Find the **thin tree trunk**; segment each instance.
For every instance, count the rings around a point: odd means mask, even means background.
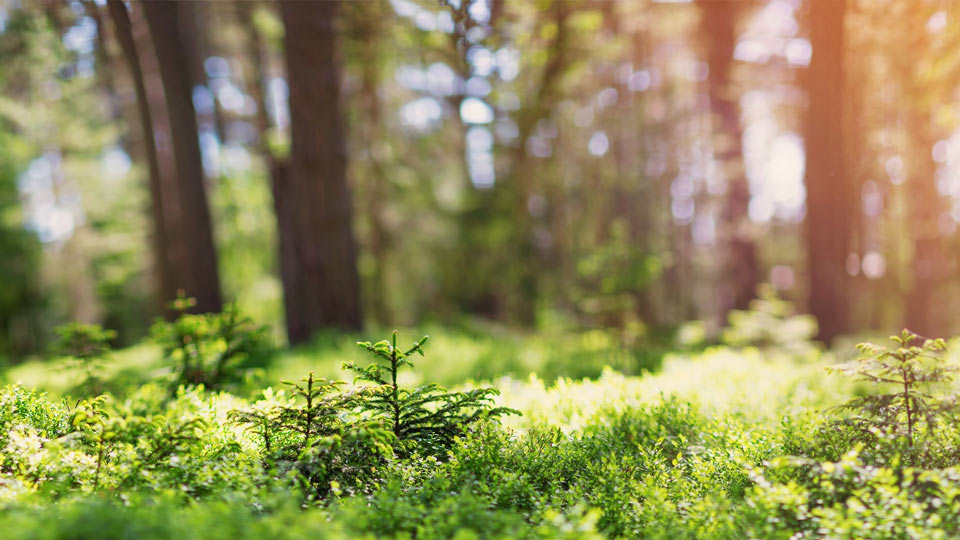
[[[204,184],[204,175],[198,137],[196,116],[192,101],[191,81],[186,70],[189,65],[189,55],[184,46],[184,38],[181,34],[180,17],[181,4],[177,2],[142,2],[141,6],[151,35],[161,78],[169,121],[176,175],[175,191],[179,213],[176,217],[167,211],[166,217],[172,221],[178,236],[167,240],[181,243],[183,252],[176,278],[177,287],[197,300],[195,310],[199,312],[218,312],[222,305],[215,247],[210,216]]]
[[[303,287],[299,284],[300,274],[297,269],[296,240],[297,234],[289,207],[290,203],[283,196],[290,191],[287,187],[287,163],[272,153],[267,143],[268,133],[271,127],[266,105],[266,98],[268,86],[266,48],[261,35],[255,28],[253,18],[253,3],[243,0],[236,2],[237,13],[247,46],[246,54],[252,68],[248,80],[247,90],[258,106],[255,121],[258,133],[258,149],[266,163],[270,179],[277,225],[277,239],[278,269],[283,291],[286,327],[289,341],[293,343],[301,336],[308,335],[309,331],[302,318],[297,315],[298,296]]]
[[[809,103],[806,121],[806,164],[805,181],[807,193],[806,228],[806,242],[809,273],[809,310],[819,320],[819,338],[828,343],[836,336],[848,330],[849,319],[848,276],[845,270],[845,262],[850,250],[856,198],[845,162],[844,139],[842,132],[844,105],[844,26],[845,0],[811,1],[810,10],[812,56],[807,81]]]
[[[386,271],[389,265],[388,254],[390,235],[384,220],[384,202],[388,197],[386,187],[388,179],[379,162],[376,151],[371,148],[367,153],[368,166],[366,178],[365,217],[369,228],[368,245],[369,253],[375,263],[373,273],[369,279],[369,290],[367,296],[374,320],[382,324],[388,324],[392,317],[389,306],[387,294]],[[362,140],[371,146],[377,141],[382,125],[382,111],[378,89],[380,82],[380,68],[377,57],[382,53],[382,24],[375,10],[386,7],[384,2],[360,2],[353,8],[361,10],[356,17],[358,21],[356,29],[360,51],[360,104],[363,120]]]
[[[202,86],[212,93],[213,89],[204,62],[208,57],[219,54],[211,37],[211,30],[217,23],[215,15],[216,2],[180,0],[178,14],[181,35],[184,37],[183,49],[186,53],[186,65],[191,88]],[[214,130],[221,144],[225,143],[227,134],[225,115],[219,100],[213,98],[212,111],[198,116],[201,127]]]
[[[281,202],[277,208],[287,215],[278,216],[279,224],[289,219],[295,232],[297,267],[300,289],[294,300],[288,321],[291,344],[307,340],[313,332],[326,327],[360,329],[362,323],[350,194],[346,176],[346,151],[340,99],[340,69],[337,53],[337,36],[335,21],[338,6],[337,2],[316,2],[297,0],[284,0],[279,4],[285,28],[284,43],[287,63],[291,125],[291,150],[286,186],[278,198]]]
[[[130,16],[122,0],[107,0],[107,6],[114,25],[117,40],[124,55],[136,96],[137,111],[143,134],[143,151],[147,164],[148,180],[151,197],[151,212],[154,223],[154,252],[155,266],[161,299],[170,300],[176,296],[176,287],[167,250],[168,245],[161,178],[152,118],[146,89],[144,75],[137,49]]]
[[[727,185],[727,192],[718,229],[723,260],[718,314],[723,321],[731,309],[747,309],[754,296],[759,277],[755,244],[750,235],[748,209],[750,193],[743,157],[741,124],[737,97],[730,81],[731,69],[736,38],[735,27],[742,0],[699,0],[703,29],[708,48],[707,61],[709,69],[708,88],[712,123],[714,160]]]
[[[532,180],[535,176],[530,169],[532,164],[525,143],[533,133],[538,122],[547,115],[557,96],[557,82],[567,65],[570,33],[568,23],[572,13],[577,8],[562,0],[555,0],[551,6],[553,22],[556,26],[556,34],[535,95],[529,108],[518,117],[518,145],[513,153],[511,167],[500,185],[510,190],[511,204],[509,208],[514,214],[513,253],[518,273],[513,289],[508,291],[512,303],[511,314],[517,322],[528,326],[535,324],[536,312],[536,303],[539,293],[539,268],[540,264],[537,247],[534,243],[534,223],[528,208],[529,201],[535,190]]]

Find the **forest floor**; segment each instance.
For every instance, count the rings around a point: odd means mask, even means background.
[[[811,345],[721,346],[646,355],[624,350],[608,332],[582,332],[560,336],[454,332],[435,327],[425,355],[398,383],[404,388],[435,381],[464,391],[488,385],[499,391],[495,404],[521,412],[474,423],[444,444],[425,439],[412,446],[371,443],[344,431],[298,448],[298,453],[278,458],[277,447],[300,436],[276,423],[243,423],[237,414],[272,410],[307,411],[278,381],[299,379],[307,373],[349,380],[340,363],[365,361],[352,336],[327,336],[310,347],[279,353],[224,392],[187,387],[168,394],[159,347],[148,344],[115,353],[103,376],[111,397],[61,400],[70,391],[68,364],[33,362],[7,371],[0,395],[0,526],[6,538],[142,539],[349,538],[951,538],[960,532],[960,434],[945,405],[914,425],[909,448],[895,424],[864,431],[842,422],[859,416],[835,409],[850,399],[883,391],[826,369],[856,355],[847,343],[828,354]],[[952,392],[952,382],[927,389],[932,398]],[[952,366],[956,356],[950,348],[940,361]],[[401,332],[399,342],[414,342],[417,334]]]

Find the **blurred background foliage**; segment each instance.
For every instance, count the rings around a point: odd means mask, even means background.
[[[958,13],[954,2],[757,0],[740,2],[428,0],[338,2],[334,21],[343,132],[363,318],[374,327],[452,327],[450,340],[477,340],[458,377],[482,378],[513,371],[485,349],[487,340],[517,347],[520,363],[545,375],[597,375],[605,363],[630,372],[656,368],[664,350],[710,343],[793,347],[819,332],[815,319],[792,311],[820,316],[819,338],[907,325],[923,333],[948,334],[957,327],[955,262],[960,184],[956,74]],[[124,62],[124,47],[106,0],[1,0],[0,16],[0,358],[13,364],[47,352],[55,326],[68,321],[98,323],[117,332],[114,346],[136,344],[164,312],[151,212],[150,174],[137,113],[136,79]],[[189,75],[222,294],[283,341],[285,313],[273,166],[295,157],[290,119],[315,112],[291,109],[282,2],[194,2],[179,15],[192,65],[177,66]],[[846,106],[836,125],[809,125],[819,113],[816,59],[837,56],[842,80],[827,90]],[[814,171],[809,141],[838,126],[843,131],[842,170]],[[834,184],[844,218],[811,225],[808,192]],[[126,6],[138,46],[150,41],[139,1]],[[825,16],[840,21],[842,51],[817,39]],[[831,277],[832,306],[813,301],[818,267]],[[551,366],[552,349],[584,350],[584,361]],[[847,247],[817,255],[810,240],[844,236]],[[516,336],[531,329],[543,332],[522,347]],[[159,81],[144,71],[148,93]],[[321,332],[317,345],[338,339]]]

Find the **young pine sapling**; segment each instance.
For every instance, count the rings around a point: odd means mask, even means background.
[[[397,347],[397,334],[395,330],[390,341],[383,340],[376,343],[358,342],[359,346],[370,352],[376,358],[373,363],[364,368],[350,363],[343,366],[357,374],[357,380],[375,384],[376,391],[364,399],[360,404],[361,411],[382,422],[396,436],[400,453],[411,453],[417,449],[425,454],[437,454],[443,452],[453,444],[455,438],[462,435],[468,425],[484,419],[498,420],[504,414],[521,414],[514,409],[493,406],[495,396],[499,395],[499,391],[493,388],[481,388],[460,392],[449,392],[438,385],[432,383],[409,389],[399,386],[398,379],[399,371],[405,367],[413,368],[412,355],[417,354],[422,355],[428,336],[423,337],[406,350]]]
[[[383,429],[378,421],[359,419],[352,414],[363,399],[372,393],[373,389],[363,388],[353,391],[343,391],[343,382],[315,378],[312,371],[300,384],[284,381],[290,388],[294,399],[289,404],[277,405],[271,408],[233,411],[229,415],[235,423],[245,425],[262,439],[264,463],[267,467],[288,468],[295,470],[297,483],[308,498],[324,498],[334,486],[344,485],[348,488],[359,487],[376,482],[375,470],[392,452],[393,437],[391,433]]]
[[[860,357],[852,362],[831,368],[831,371],[854,377],[858,380],[889,385],[890,392],[858,397],[840,406],[841,410],[854,411],[858,415],[840,422],[846,425],[855,427],[861,435],[859,439],[870,440],[875,432],[904,440],[912,453],[919,427],[923,424],[927,433],[932,435],[938,417],[950,412],[957,407],[952,401],[939,398],[929,393],[928,388],[933,385],[951,381],[958,368],[944,364],[941,355],[947,346],[943,339],[925,339],[905,329],[900,335],[891,337],[897,346],[892,349],[868,343],[859,344]]]

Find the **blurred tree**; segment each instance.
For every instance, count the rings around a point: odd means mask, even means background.
[[[937,77],[936,61],[950,51],[937,51],[932,47],[930,31],[911,31],[906,29],[923,28],[933,13],[933,9],[921,9],[914,4],[902,13],[903,28],[900,46],[892,51],[895,68],[903,88],[900,110],[905,128],[909,134],[906,144],[908,160],[907,200],[909,207],[909,234],[913,248],[908,292],[905,296],[904,326],[921,335],[934,336],[948,335],[950,325],[946,318],[945,303],[940,300],[939,290],[950,271],[945,254],[944,236],[941,230],[941,218],[945,216],[946,202],[937,189],[937,165],[933,158],[933,150],[937,137],[935,119],[938,105],[948,101],[954,93],[952,81],[945,85]]]
[[[310,2],[282,0],[280,10],[285,29],[284,40],[291,116],[290,155],[284,185],[275,192],[279,232],[292,240],[296,256],[296,283],[284,283],[298,287],[296,293],[284,295],[293,305],[286,308],[289,343],[301,343],[322,328],[358,329],[363,325],[352,223],[351,199],[346,176],[347,159],[342,118],[340,87],[341,81],[337,45],[336,17],[338,9],[337,2]]]
[[[192,52],[188,49],[183,30],[184,18],[188,16],[185,2],[143,2],[142,7],[144,17],[149,28],[163,88],[166,115],[169,122],[169,140],[157,140],[158,145],[171,144],[174,161],[171,168],[176,173],[171,176],[173,197],[164,197],[163,210],[167,227],[167,253],[176,286],[197,299],[196,312],[219,312],[222,306],[217,260],[205,187],[205,181],[197,130],[197,121],[192,99],[193,93],[189,68],[192,64]]]
[[[507,53],[519,41],[529,52],[520,71],[525,74],[501,88],[497,96],[512,96],[518,103],[505,112],[502,124],[515,132],[489,156],[498,162],[489,164],[489,178],[474,178],[478,158],[467,146],[457,150],[463,160],[464,181],[467,186],[465,201],[457,215],[458,241],[453,259],[461,263],[449,269],[454,273],[447,277],[448,294],[469,312],[528,326],[535,324],[546,275],[544,268],[550,235],[546,227],[548,202],[545,196],[556,186],[556,176],[547,171],[549,139],[558,136],[554,114],[564,95],[564,80],[574,62],[571,46],[574,37],[569,23],[579,6],[563,1],[549,1],[536,10],[517,4],[509,14],[496,8],[478,19],[467,3],[445,2],[455,25],[443,53],[461,80],[486,78],[471,60],[477,52],[490,52],[499,46]],[[463,103],[476,104],[479,99],[460,90],[451,93],[448,99],[458,116],[458,145],[489,130],[462,112]],[[514,35],[520,23],[529,36]],[[487,36],[484,41],[476,43],[477,36]],[[550,137],[541,137],[540,131],[550,132]]]
[[[41,265],[41,247],[38,237],[23,227],[23,219],[16,181],[19,166],[17,152],[12,150],[17,147],[16,135],[5,131],[4,122],[0,118],[0,254],[0,283],[4,283],[0,290],[0,365],[6,357],[15,360],[41,349],[43,329],[42,319],[45,302],[39,277]]]
[[[152,117],[145,82],[145,78],[136,41],[134,37],[132,22],[126,6],[122,0],[107,0],[107,6],[114,25],[116,39],[119,44],[131,76],[131,83],[135,91],[138,117],[143,135],[143,143],[137,147],[141,151],[147,166],[147,175],[151,196],[151,212],[153,223],[154,268],[158,283],[161,305],[176,298],[178,285],[175,278],[171,260],[168,255],[168,245],[167,230],[170,225],[164,210],[164,193]]]
[[[357,155],[351,153],[351,162],[357,170],[353,177],[358,205],[362,203],[361,217],[365,227],[364,244],[371,263],[365,275],[364,293],[370,317],[378,323],[389,324],[393,317],[388,295],[387,271],[390,266],[389,246],[396,241],[388,227],[386,217],[390,178],[383,162],[384,147],[388,136],[384,129],[384,112],[380,92],[385,83],[384,67],[391,53],[388,49],[389,29],[380,13],[390,7],[382,1],[344,3],[341,17],[348,30],[343,34],[351,37],[343,42],[350,50],[350,59],[355,66],[353,72],[358,81],[353,98],[355,126],[358,143]]]
[[[746,310],[754,297],[759,279],[758,261],[748,213],[750,190],[743,158],[742,133],[737,93],[730,79],[738,18],[745,4],[742,0],[697,0],[701,13],[701,25],[707,49],[708,87],[713,134],[712,149],[714,163],[726,184],[726,196],[721,213],[718,234],[722,252],[719,298],[719,316],[725,321],[727,312],[733,309]]]
[[[270,136],[273,129],[267,109],[268,81],[267,62],[267,44],[254,19],[256,3],[240,0],[236,4],[238,22],[243,32],[246,56],[250,66],[246,83],[249,93],[258,107],[254,121],[257,132],[256,150],[265,161],[271,185],[275,214],[277,222],[277,238],[278,266],[283,292],[284,313],[288,338],[291,343],[308,338],[308,331],[301,311],[304,300],[298,297],[302,290],[302,273],[298,267],[294,211],[287,206],[292,203],[286,195],[290,189],[288,180],[289,168],[287,160],[270,143]]]
[[[809,310],[819,321],[819,339],[828,342],[849,328],[848,276],[846,266],[855,221],[856,193],[845,162],[843,129],[845,60],[844,21],[846,0],[817,1],[809,2],[810,39],[812,54],[806,80],[809,101],[806,122],[805,144],[806,154],[805,182],[806,188],[806,247],[809,272]]]
[[[112,320],[126,337],[137,334],[138,315],[150,316],[144,305],[141,259],[139,191],[126,182],[125,153],[112,146],[117,137],[112,112],[93,69],[95,57],[93,20],[78,16],[80,4],[65,13],[58,9],[58,26],[36,4],[8,11],[4,32],[0,32],[0,118],[5,164],[16,183],[23,214],[12,209],[4,214],[10,225],[20,221],[30,232],[26,238],[44,243],[46,249],[35,253],[39,267],[22,283],[4,282],[14,296],[21,287],[41,286],[50,302],[35,299],[34,305],[19,306],[20,334],[26,330],[33,347],[42,346],[45,330],[67,317],[76,320]],[[11,264],[29,269],[29,261],[21,258],[11,244]],[[41,325],[31,328],[23,323],[30,319]]]

